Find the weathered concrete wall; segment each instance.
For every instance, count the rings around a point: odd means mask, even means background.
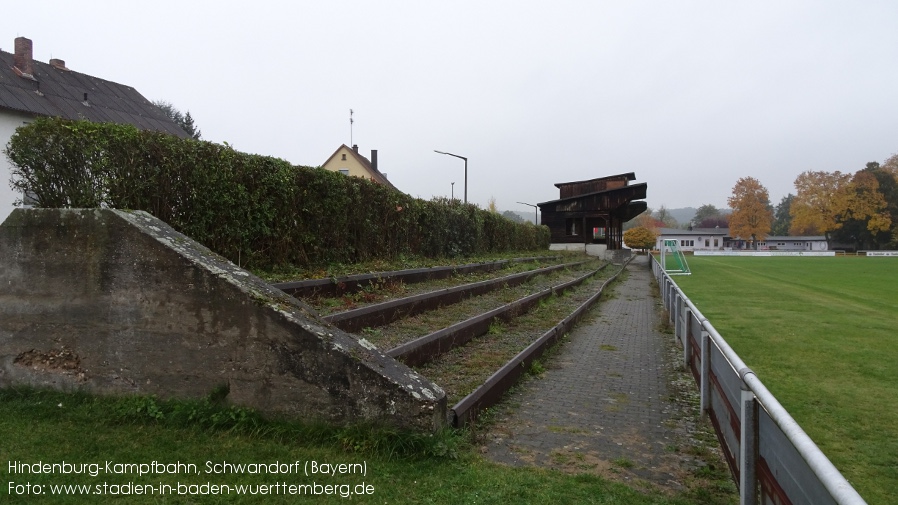
[[[446,421],[446,397],[440,388],[405,366],[377,351],[374,347],[318,320],[310,308],[215,254],[147,213],[92,209],[16,209],[0,227],[0,387],[24,384],[108,394],[121,393],[155,394],[164,397],[204,397],[220,386],[229,387],[228,401],[270,413],[336,422],[375,421],[420,430],[433,430]]]

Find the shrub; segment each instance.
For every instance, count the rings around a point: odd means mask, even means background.
[[[304,267],[405,256],[452,257],[498,252],[534,250],[549,247],[548,228],[514,223],[471,205],[440,198],[424,201],[376,183],[313,167],[295,166],[277,158],[239,153],[229,146],[140,130],[132,126],[42,117],[16,130],[5,150],[14,167],[10,184],[13,189],[32,193],[39,207],[112,208],[145,210],[240,266],[266,268],[294,265]]]

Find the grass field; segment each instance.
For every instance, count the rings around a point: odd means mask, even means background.
[[[148,398],[111,399],[78,394],[0,389],[0,502],[25,503],[268,503],[477,504],[537,504],[682,505],[731,503],[727,495],[692,494],[686,491],[678,496],[650,495],[595,476],[567,474],[531,468],[511,468],[484,461],[463,432],[443,432],[434,436],[394,433],[358,428],[345,429],[267,421],[244,410],[190,402],[163,402]],[[111,495],[130,482],[144,485],[201,486],[207,483],[222,485],[337,485],[332,495],[285,496],[286,487],[270,487],[265,494],[237,495],[234,487],[229,494],[158,495]],[[114,464],[189,463],[197,465],[194,473],[140,475],[107,473],[105,462]],[[96,474],[21,474],[14,463],[99,463]],[[205,473],[225,469],[223,463],[291,463],[300,461],[299,474],[257,474],[246,472]],[[306,461],[332,464],[365,465],[366,474],[348,473],[304,475]],[[105,492],[106,496],[77,494],[51,495],[53,484],[90,486],[89,492]],[[17,495],[41,485],[44,495]],[[342,496],[346,493],[370,490],[371,494]]]
[[[898,489],[898,258],[830,257],[691,257],[687,259],[693,275],[674,277],[679,286],[790,413],[870,505],[893,503]]]

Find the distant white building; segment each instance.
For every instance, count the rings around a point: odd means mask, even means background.
[[[764,250],[799,251],[828,251],[828,245],[825,236],[767,236],[764,241],[759,241],[759,249]]]
[[[656,249],[660,249],[664,240],[675,240],[679,249],[686,252],[748,249],[750,245],[749,241],[738,237],[730,237],[729,228],[697,228],[689,229],[661,228],[656,243]],[[803,251],[828,251],[828,245],[825,236],[769,236],[758,242],[758,250]]]

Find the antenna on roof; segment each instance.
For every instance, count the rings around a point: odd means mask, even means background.
[[[353,113],[353,109],[350,109],[350,145],[354,144],[353,143],[353,139],[352,126],[354,122],[353,117],[352,119]]]

